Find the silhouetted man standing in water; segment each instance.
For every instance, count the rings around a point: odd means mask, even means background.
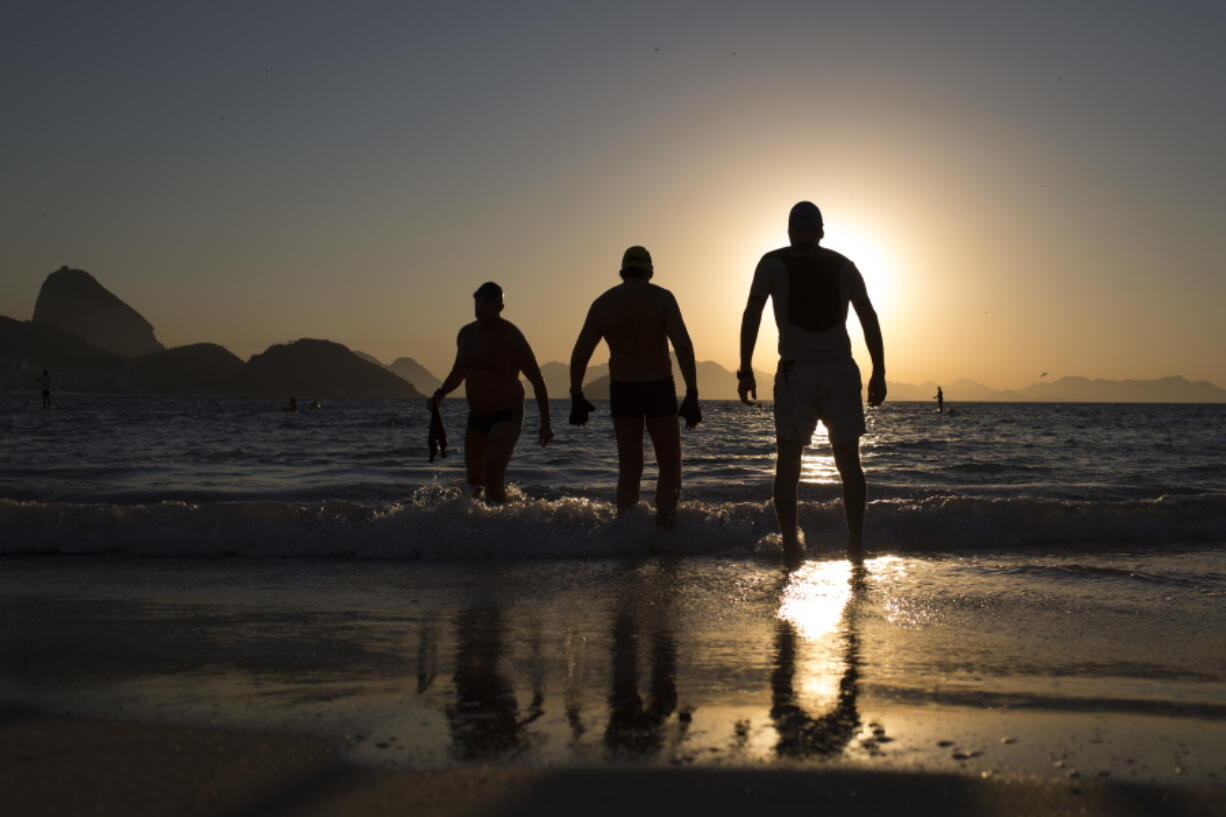
[[[38,382],[41,387],[42,395],[42,409],[48,409],[52,407],[51,392],[51,379],[48,370],[44,369],[41,376],[37,378]]]
[[[654,269],[647,249],[635,245],[625,251],[620,272],[623,283],[605,292],[593,302],[573,350],[570,367],[572,404],[570,424],[584,425],[594,407],[583,397],[582,384],[588,361],[602,337],[610,348],[610,404],[619,456],[617,499],[619,514],[637,506],[643,465],[643,431],[645,427],[653,445],[659,470],[656,494],[657,522],[666,527],[671,526],[680,494],[681,462],[678,414],[685,418],[689,429],[701,422],[693,347],[675,298],[670,291],[650,283]],[[686,387],[686,396],[679,410],[668,348],[671,340]]]
[[[790,246],[765,254],[757,266],[742,323],[738,393],[744,403],[757,393],[751,364],[764,304],[771,297],[779,334],[780,360],[774,383],[774,411],[778,451],[773,497],[788,563],[797,563],[803,550],[797,526],[797,494],[803,448],[810,441],[819,419],[825,424],[841,480],[848,533],[848,557],[855,563],[863,560],[862,533],[867,488],[859,456],[859,439],[865,430],[860,394],[860,372],[852,357],[846,321],[849,302],[856,310],[873,364],[868,390],[869,405],[880,405],[886,396],[883,344],[879,323],[858,268],[843,255],[819,246],[825,232],[820,210],[811,202],[799,202],[789,214]]]
[[[467,398],[470,409],[466,426],[465,454],[468,482],[475,495],[497,503],[505,501],[505,471],[523,425],[524,390],[519,380],[521,371],[533,386],[540,415],[539,443],[543,447],[553,438],[547,389],[530,345],[517,327],[499,316],[504,308],[502,288],[495,283],[487,281],[474,294],[475,321],[462,327],[457,338],[457,356],[451,372],[431,398],[435,403],[467,380]]]
[[[942,389],[939,385],[935,396],[934,397],[937,402],[938,412],[943,413],[944,401],[943,393]]]

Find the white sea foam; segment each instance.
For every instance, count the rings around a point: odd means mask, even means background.
[[[116,553],[170,556],[334,557],[359,559],[434,560],[504,558],[610,557],[658,552],[698,555],[749,555],[777,549],[773,511],[769,502],[683,502],[673,530],[659,530],[646,507],[618,517],[610,503],[586,498],[531,498],[517,492],[505,506],[491,506],[470,500],[460,489],[434,486],[419,489],[404,502],[371,504],[340,500],[308,505],[271,501],[242,501],[199,504],[171,501],[134,505],[0,500],[0,553]],[[870,502],[866,536],[874,552],[986,552],[1072,544],[1082,547],[1130,546],[1152,548],[1191,543],[1226,543],[1226,495],[1213,494],[1111,502],[1042,499],[1005,499],[955,495]],[[801,503],[800,518],[812,551],[836,553],[844,540],[840,502]]]

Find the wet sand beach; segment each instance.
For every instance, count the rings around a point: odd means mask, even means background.
[[[0,777],[8,810],[32,817],[69,814],[147,815],[162,814],[243,817],[412,814],[427,817],[560,814],[623,815],[628,813],[742,815],[747,813],[852,815],[894,813],[922,815],[1162,815],[1207,817],[1221,813],[1222,788],[1202,781],[1176,787],[1094,780],[1071,785],[1063,780],[1039,777],[979,778],[962,774],[917,771],[881,772],[822,767],[809,769],[598,767],[558,769],[487,765],[427,771],[368,767],[345,761],[337,745],[311,737],[34,716],[29,712],[15,722],[9,710],[0,743],[5,759]]]
[[[359,814],[488,814],[655,811],[733,813],[770,803],[773,809],[961,814],[1220,814],[1226,769],[1226,664],[1212,611],[1220,605],[1220,587],[1191,587],[1158,618],[1127,588],[1127,607],[1103,590],[1091,601],[1072,587],[1064,597],[1048,574],[1076,573],[1078,558],[1010,554],[960,559],[881,557],[860,577],[843,561],[813,561],[789,575],[766,561],[668,558],[420,564],[289,560],[138,560],[116,557],[7,559],[2,581],[5,786],[26,813]],[[1162,557],[1194,563],[1213,554],[1191,551]]]

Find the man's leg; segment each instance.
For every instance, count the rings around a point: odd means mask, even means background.
[[[465,446],[465,459],[467,474],[467,481],[474,497],[482,495],[486,481],[484,468],[486,452],[486,435],[469,427],[466,431]]]
[[[834,459],[842,481],[844,507],[848,533],[848,559],[854,563],[863,563],[863,525],[866,501],[866,482],[859,455],[859,439],[851,442],[832,445]]]
[[[502,503],[506,500],[505,477],[507,467],[522,428],[522,423],[504,421],[494,424],[486,438],[484,467],[485,485],[485,496],[488,501]]]
[[[801,551],[798,534],[797,511],[797,492],[801,469],[801,460],[804,444],[799,440],[777,440],[777,460],[773,494],[774,503],[784,547],[785,560],[794,561],[798,559]]]
[[[613,422],[619,457],[619,472],[617,492],[617,505],[619,514],[635,507],[639,501],[641,476],[643,469],[643,435],[644,421],[642,417],[614,417]]]
[[[667,527],[671,526],[678,502],[681,488],[681,456],[679,422],[677,415],[646,418],[646,427],[652,442],[659,471],[656,489],[657,522],[662,526]]]

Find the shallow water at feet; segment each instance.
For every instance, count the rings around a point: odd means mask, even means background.
[[[677,532],[661,538],[636,521],[614,522],[611,503],[616,480],[616,455],[605,403],[585,429],[564,426],[566,403],[554,401],[559,438],[545,450],[533,445],[536,422],[532,408],[509,473],[516,501],[506,509],[485,509],[466,500],[461,448],[464,403],[448,400],[445,415],[454,446],[450,457],[429,464],[426,454],[426,413],[421,401],[336,401],[292,415],[264,400],[66,396],[57,411],[41,412],[25,397],[0,400],[0,552],[120,552],[165,555],[237,554],[398,559],[607,556],[641,553],[652,547],[672,553],[749,555],[761,549],[775,524],[768,504],[774,449],[769,404],[705,403],[706,422],[684,434],[685,488]],[[1226,543],[1226,405],[955,404],[956,414],[935,414],[927,404],[888,404],[870,412],[862,452],[870,484],[869,538],[879,552],[972,552],[1057,546],[1157,548]],[[820,427],[804,463],[801,522],[819,552],[837,552],[842,539],[837,475]],[[651,499],[649,465],[644,496]]]

